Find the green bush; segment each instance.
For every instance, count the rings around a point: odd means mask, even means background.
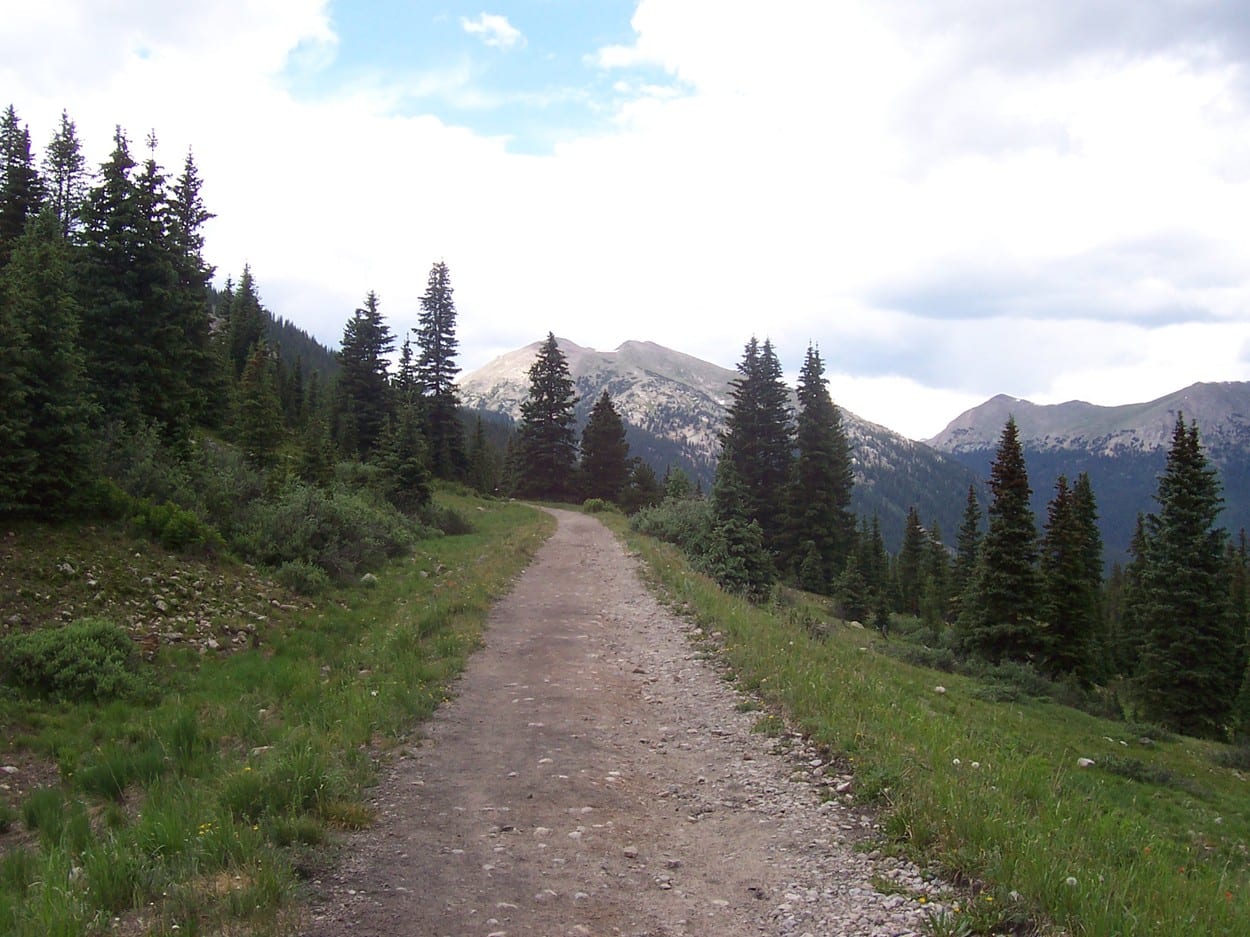
[[[931,648],[925,645],[893,642],[883,646],[884,652],[897,659],[910,664],[952,674],[957,668],[957,659],[953,651],[946,647]]]
[[[144,501],[137,501],[130,516],[131,523],[141,532],[168,548],[179,552],[214,553],[224,548],[225,544],[220,534],[193,513],[169,501],[159,505]]]
[[[415,539],[415,526],[386,503],[362,492],[328,492],[303,484],[295,484],[274,501],[257,505],[248,527],[235,545],[246,559],[275,568],[292,561],[300,561],[319,568],[332,578],[344,580],[365,571],[378,568],[386,559],[403,554]]]
[[[582,512],[590,514],[619,511],[619,510],[612,502],[599,498],[587,498],[582,505]]]
[[[658,505],[640,510],[631,519],[631,527],[637,531],[678,546],[690,557],[702,555],[706,550],[712,528],[713,518],[711,503],[704,499],[682,498],[665,500]]]
[[[452,536],[469,534],[473,532],[474,528],[471,522],[459,512],[452,508],[431,503],[425,506],[417,515],[421,523],[445,535]]]
[[[318,595],[330,585],[330,578],[324,570],[302,559],[285,561],[275,570],[274,578],[285,587],[296,593],[307,596]]]
[[[80,619],[67,625],[11,636],[0,642],[0,670],[6,682],[26,692],[58,700],[73,701],[102,701],[119,698],[140,698],[151,691],[137,670],[134,644],[123,629],[103,619]]]

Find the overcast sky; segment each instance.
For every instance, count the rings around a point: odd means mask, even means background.
[[[413,327],[430,265],[444,259],[456,290],[461,365],[466,371],[549,332],[606,351],[629,339],[651,340],[732,368],[751,335],[771,338],[788,373],[796,373],[808,342],[819,344],[838,405],[918,439],[933,435],[960,412],[1000,392],[1046,404],[1076,398],[1109,405],[1152,399],[1196,381],[1250,380],[1250,0],[473,0],[166,0],[0,0],[0,83],[41,150],[67,109],[95,166],[108,155],[114,124],[126,129],[137,153],[155,129],[160,162],[176,171],[192,146],[210,211],[206,252],[221,281],[250,263],[266,306],[331,344],[371,288],[396,334]]]

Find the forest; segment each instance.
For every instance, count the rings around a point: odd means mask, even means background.
[[[462,408],[456,390],[456,311],[450,269],[434,262],[411,334],[394,335],[372,290],[346,318],[339,349],[331,353],[264,307],[257,273],[247,267],[218,290],[204,250],[202,182],[191,152],[175,175],[161,165],[154,133],[138,153],[120,127],[106,162],[88,171],[74,124],[67,114],[40,156],[12,105],[0,124],[0,439],[0,516],[34,522],[116,520],[182,552],[226,552],[268,568],[282,584],[305,594],[361,576],[426,537],[466,530],[469,521],[431,502],[432,484],[461,485],[486,495],[583,502],[591,509],[619,508],[633,515],[635,528],[678,544],[725,588],[773,603],[789,588],[825,596],[841,619],[867,623],[894,639],[904,659],[942,668],[1014,668],[1058,688],[1078,705],[1215,739],[1250,734],[1250,685],[1247,681],[1248,545],[1215,527],[1222,485],[1203,452],[1197,427],[1179,418],[1152,512],[1140,519],[1130,562],[1104,576],[1095,494],[1087,476],[1054,479],[1054,496],[1040,525],[1028,503],[1032,489],[1013,423],[1006,425],[989,478],[990,502],[983,507],[972,488],[952,547],[912,509],[897,556],[887,553],[879,520],[851,513],[852,456],[815,347],[807,349],[793,415],[774,348],[751,338],[740,361],[713,490],[707,498],[677,469],[662,476],[628,452],[622,420],[605,392],[579,435],[573,418],[576,390],[554,336],[549,333],[529,374],[531,385],[518,426],[506,429]]]

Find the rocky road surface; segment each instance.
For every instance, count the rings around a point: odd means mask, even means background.
[[[342,862],[314,883],[302,930],[305,937],[463,937],[608,937],[783,935],[896,937],[927,933],[926,916],[942,909],[938,885],[924,880],[913,866],[871,851],[872,816],[850,803],[851,778],[838,776],[801,738],[752,732],[761,713],[742,711],[741,698],[699,651],[697,629],[659,604],[639,579],[637,565],[594,517],[558,510],[559,528],[489,619],[484,648],[472,657],[453,698],[425,728],[425,737],[387,765],[375,797],[377,824],[348,840]]]

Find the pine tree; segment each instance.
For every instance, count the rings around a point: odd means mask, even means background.
[[[255,467],[264,470],[270,469],[276,464],[278,450],[283,438],[281,407],[276,385],[275,357],[264,341],[255,344],[243,373],[238,392],[238,412],[234,426],[234,432],[248,462]]]
[[[59,128],[46,150],[43,169],[50,206],[56,215],[62,235],[68,239],[78,231],[88,183],[85,160],[74,122],[69,119],[67,112],[63,111]]]
[[[530,387],[527,398],[521,405],[521,420],[518,432],[515,457],[515,486],[519,496],[562,500],[574,495],[577,452],[574,429],[574,408],[578,400],[565,358],[553,334],[549,332],[528,372]]]
[[[910,506],[908,512],[902,543],[898,557],[897,565],[898,611],[904,614],[919,615],[923,589],[922,574],[928,540],[928,536],[915,506]]]
[[[629,450],[623,421],[615,408],[608,392],[604,390],[592,408],[581,437],[581,461],[580,472],[582,495],[586,498],[597,498],[618,504],[630,478]]]
[[[1075,490],[1070,488],[1066,476],[1061,475],[1056,482],[1055,495],[1048,507],[1048,515],[1041,550],[1041,570],[1043,590],[1043,607],[1046,625],[1042,647],[1042,665],[1052,676],[1073,675],[1086,684],[1091,683],[1096,670],[1095,643],[1098,624],[1098,595],[1101,582],[1101,571],[1091,580],[1089,532]]]
[[[991,469],[989,485],[992,496],[988,528],[980,549],[977,567],[958,620],[960,639],[965,648],[992,662],[1007,660],[1027,662],[1040,651],[1040,637],[1036,619],[1038,609],[1037,530],[1029,499],[1032,492],[1014,418],[1007,421]]]
[[[417,401],[409,401],[400,405],[382,441],[380,463],[385,475],[388,487],[387,498],[402,512],[410,515],[415,514],[429,503],[431,496],[428,457]]]
[[[21,125],[11,103],[0,120],[0,269],[5,266],[17,241],[24,233],[28,222],[38,214],[43,200],[43,184],[35,167],[28,128]]]
[[[233,379],[237,380],[242,374],[254,346],[265,338],[265,314],[258,295],[257,289],[250,265],[246,265],[237,286],[231,289],[231,284],[227,284],[228,307],[224,310],[228,327],[221,333],[228,346],[226,354],[231,366]]]
[[[712,494],[713,524],[708,536],[707,546],[697,565],[714,578],[727,591],[740,594],[758,602],[767,596],[776,580],[775,568],[763,541],[763,533],[758,523],[747,515],[748,496],[738,477],[734,461],[721,458]]]
[[[636,457],[630,460],[628,482],[621,496],[621,507],[630,514],[659,503],[663,497],[663,487],[651,466]]]
[[[214,215],[207,210],[200,194],[202,183],[192,153],[188,150],[183,169],[173,188],[173,198],[169,208],[169,233],[171,254],[176,278],[169,313],[182,333],[183,365],[189,389],[191,419],[207,425],[217,425],[226,402],[226,388],[218,359],[212,347],[210,302],[210,284],[214,269],[203,257],[204,238],[203,227]]]
[[[922,565],[920,612],[922,619],[929,629],[931,638],[937,640],[949,615],[951,598],[951,575],[949,558],[936,520],[928,532]]]
[[[1178,416],[1165,468],[1155,496],[1159,510],[1146,518],[1144,560],[1140,572],[1138,608],[1141,650],[1135,685],[1142,714],[1177,731],[1210,737],[1219,736],[1242,677],[1239,651],[1245,636],[1238,633],[1230,618],[1224,559],[1226,531],[1215,526],[1223,501],[1219,474],[1208,465],[1195,424],[1187,428],[1182,416]]]
[[[831,591],[851,552],[855,538],[855,520],[850,508],[853,480],[850,451],[838,411],[828,393],[823,363],[817,350],[809,345],[798,383],[799,408],[795,438],[797,452],[788,489],[787,529],[785,539],[790,550],[789,565],[795,565],[795,549],[802,554],[797,563],[808,571],[800,577],[806,589],[827,594]]]
[[[354,451],[363,458],[369,458],[377,449],[391,413],[388,354],[393,350],[394,339],[379,309],[377,294],[370,290],[362,308],[357,308],[345,326],[338,358],[342,368],[338,378],[338,395],[342,418],[340,443],[345,451]]]
[[[455,333],[456,312],[449,272],[446,263],[438,262],[431,268],[425,293],[421,296],[421,311],[415,332],[419,351],[415,366],[416,378],[425,397],[426,428],[433,472],[439,478],[460,478],[466,468],[463,427],[459,418],[459,400],[454,381],[459,369],[454,362],[458,343]]]
[[[500,467],[495,453],[487,440],[482,417],[478,415],[475,421],[474,431],[471,438],[467,461],[466,482],[475,490],[484,495],[494,494],[500,483]]]
[[[737,368],[741,376],[732,382],[732,400],[728,409],[720,459],[732,461],[734,474],[743,491],[747,516],[758,523],[763,531],[765,543],[770,551],[779,548],[784,528],[785,493],[790,475],[792,436],[789,419],[788,392],[782,378],[781,367],[769,340],[761,346],[753,336]]]
[[[952,591],[958,600],[973,579],[978,559],[982,536],[981,529],[981,510],[974,485],[969,485],[965,509],[957,536],[955,562],[952,574]]]

